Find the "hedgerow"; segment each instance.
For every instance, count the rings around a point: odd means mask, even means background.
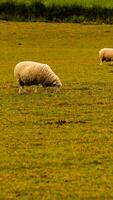
[[[84,5],[80,5],[76,3],[72,4],[65,5],[55,4],[47,5],[41,0],[35,0],[30,3],[21,2],[17,2],[13,0],[6,0],[5,2],[1,2],[0,5],[0,19],[3,20],[25,21],[42,21],[51,22],[49,21],[56,22],[77,22],[75,23],[83,22],[87,22],[108,23],[112,24],[113,22],[113,8],[107,8],[96,5],[95,5],[91,7],[85,7]]]

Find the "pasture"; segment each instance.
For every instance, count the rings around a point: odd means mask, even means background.
[[[107,25],[90,25],[46,23],[28,23],[0,22],[0,67],[1,71],[0,76],[0,199],[11,200],[62,200],[79,200],[94,199],[96,200],[113,199],[113,118],[113,65],[107,64],[99,65],[98,54],[99,49],[105,47],[113,47],[112,41],[113,33],[113,26]],[[48,88],[48,94],[43,94],[43,88],[39,88],[39,92],[35,95],[33,86],[27,88],[29,94],[18,95],[18,85],[13,76],[13,70],[16,63],[23,60],[32,60],[49,64],[53,70],[60,78],[63,84],[60,94],[54,93],[52,88]]]

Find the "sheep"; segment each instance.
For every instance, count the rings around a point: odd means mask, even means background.
[[[52,86],[50,87],[55,87],[55,92],[60,92],[60,88],[62,85],[62,84],[59,78],[52,70],[49,66],[49,65],[36,62],[32,61],[22,61],[17,64],[14,69],[14,77],[15,77],[19,84],[19,94],[23,92],[21,91],[25,91],[24,88],[24,86],[38,85],[42,85],[45,89],[45,90],[47,94],[47,87]],[[37,88],[36,87],[35,92],[37,92]]]
[[[99,51],[100,65],[102,65],[103,61],[110,62],[108,61],[113,61],[113,48],[104,48]]]

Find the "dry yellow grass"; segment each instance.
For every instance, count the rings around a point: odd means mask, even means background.
[[[103,47],[112,47],[111,43],[112,39],[113,26],[105,25],[99,26],[68,24],[28,23],[0,22],[0,65],[1,70],[0,77],[0,199],[22,199],[47,200],[52,199],[56,200],[63,199],[73,200],[100,199],[113,199],[113,193],[112,189],[113,181],[113,94],[113,70],[111,65],[107,64],[99,67],[98,50]],[[63,84],[61,94],[54,94],[51,88],[47,94],[44,94],[41,87],[38,94],[33,94],[33,88],[28,88],[29,94],[18,95],[18,86],[13,76],[13,70],[16,63],[23,60],[32,60],[49,64],[52,68],[59,76]]]

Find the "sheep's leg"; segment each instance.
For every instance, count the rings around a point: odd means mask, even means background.
[[[23,90],[23,86],[19,86],[19,94],[21,94]]]
[[[24,86],[19,86],[19,94],[22,94],[23,92],[27,94],[28,93],[24,88]]]
[[[55,90],[54,90],[56,93],[60,93],[60,87],[55,87]]]
[[[21,79],[17,81],[19,81],[19,94],[21,94],[23,92],[27,93],[28,92],[24,89],[24,85],[25,86],[23,81]]]
[[[103,63],[102,58],[100,58],[100,65],[104,64]]]
[[[104,60],[102,55],[99,55],[100,66],[101,65],[102,65]]]
[[[39,92],[38,91],[38,88],[36,86],[34,92],[35,93]]]

